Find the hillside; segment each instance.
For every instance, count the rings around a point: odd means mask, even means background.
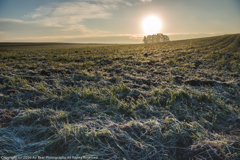
[[[240,157],[240,34],[205,38],[148,44],[122,45],[69,47],[17,49],[13,50],[6,48],[0,51],[0,156],[73,156],[103,159],[212,159],[236,159]]]

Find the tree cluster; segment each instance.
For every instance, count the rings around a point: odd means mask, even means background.
[[[156,34],[144,36],[143,42],[146,44],[146,43],[150,43],[163,42],[170,41],[169,37],[166,35],[164,35],[160,33],[159,33],[157,34]]]

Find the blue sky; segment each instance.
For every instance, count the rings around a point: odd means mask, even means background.
[[[227,34],[240,33],[240,0],[67,0],[0,0],[0,42],[68,42],[91,43],[142,43],[143,36],[147,34],[142,30],[142,23],[145,18],[152,15],[159,17],[162,23],[162,29],[158,32],[169,35],[171,40],[194,38],[211,36]]]

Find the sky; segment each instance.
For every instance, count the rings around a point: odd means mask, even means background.
[[[176,40],[206,37],[228,34],[240,33],[240,0],[0,0],[0,42],[59,42],[82,43],[143,43],[143,36],[148,34],[142,29],[143,21],[150,16],[158,17],[162,25],[158,32],[169,36],[171,40]]]

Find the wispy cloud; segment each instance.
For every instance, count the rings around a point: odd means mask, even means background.
[[[23,37],[28,36],[40,36],[38,35],[45,36],[49,36],[60,35],[58,34],[65,36],[67,35],[72,36],[78,34],[76,35],[86,36],[90,36],[98,34],[105,34],[110,32],[99,30],[91,30],[89,29],[85,26],[80,24],[67,26],[47,26],[44,24],[40,23],[37,21],[24,21],[12,19],[0,19],[1,32],[7,33],[8,37],[10,37],[16,35],[22,35]]]
[[[44,24],[48,26],[59,26],[70,25],[74,25],[78,24],[85,19],[87,19],[102,18],[100,19],[109,18],[111,15],[110,9],[111,10],[117,7],[115,4],[102,4],[104,3],[98,4],[94,3],[82,2],[66,2],[64,3],[52,4],[48,6],[42,6],[36,9],[34,13],[29,14],[24,17],[28,18],[30,17],[33,19],[30,21],[35,21]]]
[[[78,36],[74,39],[81,38],[91,37],[112,36],[117,36],[112,34],[108,31],[99,30],[95,29],[90,29],[83,25],[83,21],[87,19],[106,19],[111,18],[113,10],[117,10],[122,6],[129,7],[143,3],[150,2],[149,0],[89,0],[76,0],[72,1],[63,2],[55,3],[51,3],[47,5],[41,6],[37,8],[31,13],[24,15],[25,20],[11,19],[0,19],[0,25],[1,27],[0,32],[2,32],[1,36],[0,41],[17,40],[36,40],[41,41],[45,40],[48,41],[70,39],[74,38],[74,36]],[[132,37],[130,36],[123,36],[126,37]],[[61,34],[61,37],[57,36]]]
[[[0,22],[11,22],[22,23],[23,21],[22,20],[14,19],[0,18]]]
[[[139,3],[140,2],[151,2],[151,0],[97,0],[80,0],[82,1],[67,2],[57,3],[53,3],[49,5],[45,6],[41,6],[35,10],[35,12],[28,14],[23,17],[28,18],[32,18],[31,22],[32,21],[36,21],[44,24],[50,26],[59,26],[70,25],[74,24],[75,25],[80,23],[85,19],[104,19],[108,18],[112,15],[111,11],[118,9],[120,5],[131,6],[132,6]]]
[[[152,0],[140,0],[143,2],[152,2]]]

